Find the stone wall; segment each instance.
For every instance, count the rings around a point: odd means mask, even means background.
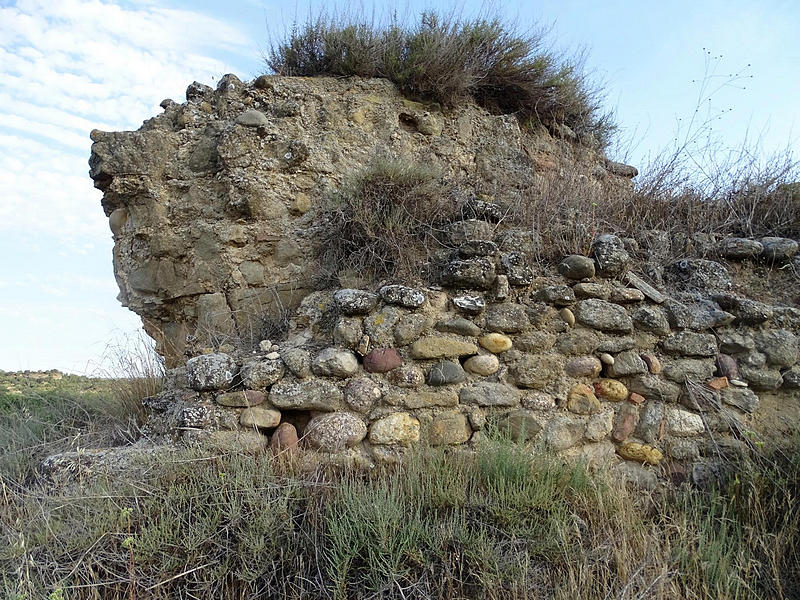
[[[744,239],[643,230],[630,239],[598,234],[586,254],[568,256],[555,267],[532,262],[537,233],[502,224],[503,201],[568,172],[602,192],[629,186],[636,169],[606,160],[601,153],[542,131],[522,130],[513,115],[492,115],[469,103],[452,111],[407,100],[386,80],[261,77],[247,84],[229,75],[215,89],[195,83],[188,87],[186,103],[162,102],[164,112],[133,132],[93,132],[91,170],[114,236],[114,265],[122,303],[138,313],[170,366],[168,389],[148,401],[148,438],[204,442],[221,446],[294,453],[317,460],[366,465],[397,461],[416,444],[470,449],[490,427],[586,461],[615,465],[622,475],[649,482],[654,474],[640,466],[662,464],[673,476],[700,479],[717,468],[715,458],[744,449],[759,434],[777,438],[800,421],[798,349],[797,241],[782,238]],[[314,239],[321,226],[320,200],[378,155],[433,165],[460,191],[458,217],[448,224],[429,280],[365,282],[356,289],[315,289]],[[758,298],[769,282],[779,282],[785,293]]]
[[[180,432],[185,439],[202,440],[227,447],[242,443],[252,450],[266,448],[271,437],[274,452],[298,446],[313,459],[367,465],[397,460],[413,445],[469,447],[481,438],[488,422],[516,439],[534,440],[547,447],[590,462],[616,465],[623,475],[646,480],[654,476],[638,465],[667,463],[673,475],[703,477],[721,453],[742,451],[757,427],[753,420],[763,395],[778,396],[788,410],[800,414],[800,369],[797,365],[800,309],[763,304],[730,292],[731,280],[724,264],[702,259],[681,260],[664,270],[676,286],[668,297],[629,270],[623,242],[614,236],[600,236],[592,249],[593,258],[569,255],[558,267],[559,274],[546,278],[516,277],[490,243],[465,242],[444,274],[450,285],[418,288],[390,284],[373,290],[345,289],[315,292],[305,297],[291,319],[289,336],[277,344],[265,339],[259,352],[238,356],[232,347],[210,348],[173,372],[173,389],[150,401],[162,434]]]

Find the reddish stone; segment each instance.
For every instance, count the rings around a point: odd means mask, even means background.
[[[717,370],[720,376],[726,377],[730,380],[735,379],[739,379],[739,374],[737,362],[732,356],[725,354],[718,354],[716,361]]]
[[[644,403],[646,400],[643,396],[637,393],[633,392],[631,392],[629,397],[628,400],[632,403],[636,405],[640,405]]]
[[[384,373],[392,370],[398,367],[402,364],[402,357],[396,348],[377,348],[368,353],[364,358],[364,367],[367,372],[376,373]]]
[[[715,390],[721,390],[727,388],[729,384],[728,378],[725,376],[717,377],[710,380],[707,384],[709,387]]]
[[[270,442],[270,446],[274,454],[292,453],[297,447],[299,441],[296,429],[291,423],[281,423],[272,436]]]
[[[641,359],[644,361],[647,366],[650,373],[653,374],[661,374],[662,366],[660,360],[654,355],[645,353],[640,355]]]
[[[633,405],[627,404],[623,404],[615,416],[611,434],[611,438],[617,442],[621,442],[628,438],[635,428],[639,420],[638,410]]]

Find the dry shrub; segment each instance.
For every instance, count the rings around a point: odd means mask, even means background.
[[[382,158],[374,161],[363,170],[355,174],[327,198],[327,206],[323,216],[317,253],[325,279],[334,283],[342,273],[355,274],[373,280],[401,275],[419,278],[421,265],[442,245],[438,240],[441,225],[447,221],[453,202],[444,188],[438,170],[407,160]]]
[[[515,26],[496,17],[467,20],[429,11],[421,14],[419,22],[412,24],[400,21],[395,15],[385,23],[352,14],[331,17],[324,13],[308,19],[303,26],[294,25],[287,39],[272,47],[267,63],[271,70],[281,75],[382,77],[391,80],[406,94],[452,107],[470,98],[494,113],[517,115],[523,123],[533,120],[553,129],[566,124],[581,140],[603,147],[607,146],[615,129],[609,113],[602,109],[602,90],[591,81],[584,70],[583,56],[569,57],[546,48],[546,34],[542,31],[522,32]]]

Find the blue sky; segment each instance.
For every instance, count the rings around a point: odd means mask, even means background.
[[[249,79],[260,73],[269,32],[274,37],[310,9],[336,10],[337,3],[283,3],[254,0],[181,2],[171,0],[127,2],[116,0],[0,0],[0,225],[0,370],[56,368],[89,374],[102,366],[104,349],[139,328],[138,318],[119,305],[111,264],[111,236],[100,205],[100,195],[88,179],[89,130],[137,129],[143,120],[159,112],[158,103],[167,96],[182,102],[185,87],[194,80],[210,84],[228,71]],[[588,68],[607,85],[609,103],[622,127],[622,154],[637,165],[669,143],[697,106],[699,85],[709,64],[715,76],[710,79],[711,102],[702,104],[700,116],[721,115],[714,123],[714,134],[724,143],[735,147],[746,137],[758,141],[765,154],[800,145],[800,1],[695,1],[645,2],[630,0],[546,0],[535,3],[508,3],[494,7],[523,26],[552,25],[551,39],[557,49],[588,49]],[[400,13],[413,15],[428,7],[450,10],[453,4],[408,2],[398,5]],[[457,5],[464,16],[474,15],[480,6],[467,2]],[[744,75],[731,85],[730,74]]]

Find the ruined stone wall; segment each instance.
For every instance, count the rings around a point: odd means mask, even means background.
[[[551,136],[545,131],[522,131],[514,115],[491,115],[470,102],[451,110],[407,100],[387,80],[263,77],[247,84],[228,74],[215,89],[195,83],[186,90],[186,102],[162,101],[163,113],[145,122],[138,131],[92,132],[91,177],[104,194],[103,205],[114,236],[114,269],[120,289],[119,301],[138,314],[172,367],[180,364],[202,347],[227,342],[255,346],[271,320],[279,321],[311,291],[319,268],[313,257],[313,237],[323,196],[379,156],[405,159],[440,169],[442,176],[472,195],[487,194],[509,199],[540,179],[579,171],[591,185],[627,185],[634,170],[610,163],[598,152]]]
[[[498,226],[503,207],[493,202],[569,170],[602,189],[629,185],[634,168],[609,162],[598,152],[540,132],[522,132],[513,116],[493,116],[471,104],[448,112],[404,99],[385,80],[260,78],[249,85],[227,75],[216,90],[193,83],[184,104],[164,101],[164,112],[135,132],[93,133],[92,172],[115,238],[114,263],[122,302],[138,314],[168,360],[170,382],[165,392],[149,400],[148,437],[200,441],[221,446],[295,453],[317,460],[363,465],[394,462],[416,445],[471,448],[489,427],[593,463],[611,464],[624,476],[647,482],[655,476],[641,464],[667,465],[667,473],[701,479],[716,469],[719,456],[741,451],[760,436],[780,438],[800,420],[799,309],[791,305],[798,274],[797,241],[779,238],[746,239],[640,231],[632,239],[598,234],[587,254],[567,256],[559,265],[532,265],[529,252],[537,232]],[[447,178],[472,191],[462,201],[461,218],[449,224],[434,281],[366,282],[356,288],[314,290],[313,246],[321,198],[378,154],[437,165]],[[757,298],[762,281],[781,280],[789,294]],[[263,324],[281,318],[280,335],[268,335]],[[740,276],[757,268],[765,275],[757,280]],[[685,258],[663,263],[669,253]]]

